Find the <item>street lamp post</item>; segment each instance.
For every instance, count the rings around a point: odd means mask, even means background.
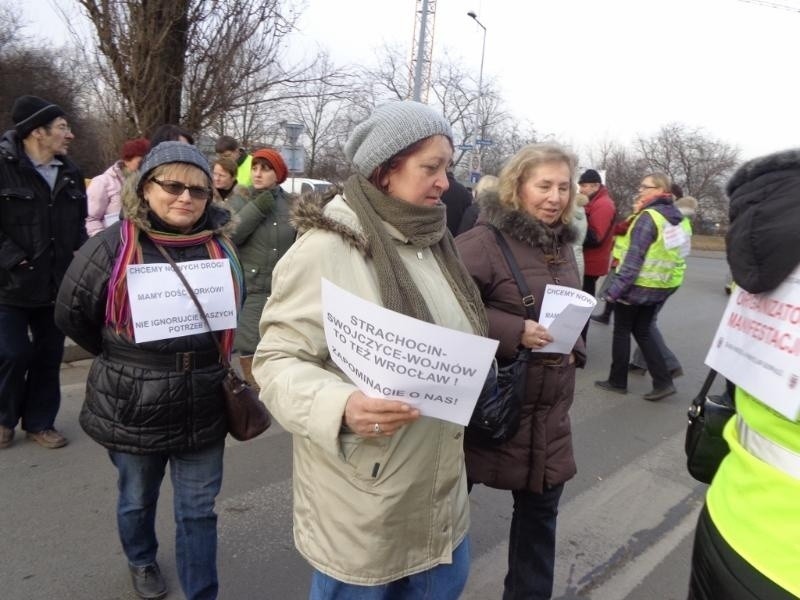
[[[481,147],[478,143],[479,137],[479,130],[481,126],[482,112],[482,98],[483,92],[482,83],[486,41],[487,28],[478,20],[477,14],[473,11],[470,11],[466,14],[475,21],[483,30],[483,38],[479,76],[476,117],[474,131],[474,137],[473,153],[470,168],[470,181],[476,184],[481,174]]]

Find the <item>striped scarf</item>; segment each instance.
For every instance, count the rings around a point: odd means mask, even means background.
[[[132,222],[126,219],[121,222],[121,243],[108,286],[105,319],[106,325],[114,329],[116,333],[134,341],[134,332],[127,286],[127,265],[143,264],[142,250],[139,240],[140,229]],[[227,258],[231,267],[237,310],[241,305],[241,296],[243,288],[243,272],[232,242],[226,236],[216,235],[210,230],[205,230],[190,234],[177,234],[162,232],[148,231],[147,235],[155,242],[165,247],[187,247],[205,244],[210,258],[215,259]],[[231,356],[235,329],[228,329],[221,332],[220,343],[227,358]]]

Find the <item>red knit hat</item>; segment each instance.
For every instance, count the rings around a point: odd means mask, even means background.
[[[273,149],[264,148],[256,151],[252,154],[253,159],[261,158],[266,161],[276,174],[278,184],[279,184],[285,181],[288,175],[288,169],[280,153]]]
[[[137,138],[126,141],[122,146],[121,151],[121,156],[122,160],[129,160],[135,157],[143,157],[150,151],[150,142],[145,138]]]

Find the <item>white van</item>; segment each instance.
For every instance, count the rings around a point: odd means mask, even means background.
[[[330,182],[323,180],[304,178],[287,178],[280,186],[285,192],[299,195],[307,191],[315,191],[321,193],[325,193],[333,184]]]

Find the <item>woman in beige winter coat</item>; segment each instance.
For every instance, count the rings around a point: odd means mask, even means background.
[[[449,123],[439,114],[421,103],[408,101],[385,104],[354,129],[344,151],[358,171],[344,184],[344,193],[324,205],[301,201],[294,223],[302,234],[273,270],[272,292],[260,323],[261,340],[254,356],[253,373],[262,389],[261,395],[277,421],[294,436],[294,532],[296,548],[313,566],[311,600],[342,598],[456,600],[465,585],[469,563],[469,512],[461,425],[422,416],[416,408],[397,400],[368,397],[333,363],[325,340],[321,302],[322,277],[364,299],[409,316],[460,331],[485,334],[486,322],[478,291],[457,256],[446,222],[441,196],[449,184],[445,173],[454,153]]]

